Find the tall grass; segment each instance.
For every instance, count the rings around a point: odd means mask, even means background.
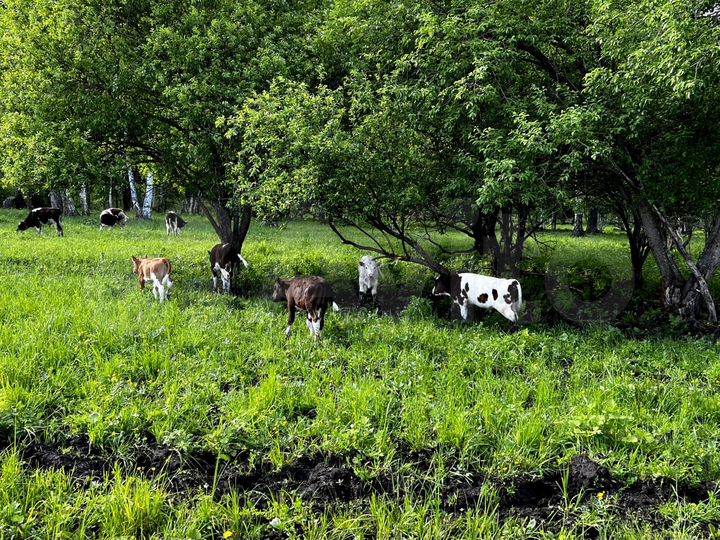
[[[588,453],[625,481],[660,477],[689,484],[715,479],[720,473],[720,400],[715,389],[720,378],[720,346],[710,341],[680,338],[629,339],[608,324],[587,327],[531,325],[514,334],[499,316],[471,326],[438,320],[417,304],[397,318],[351,309],[328,316],[323,344],[314,346],[304,327],[285,340],[285,310],[268,299],[274,277],[320,273],[350,297],[360,253],[342,244],[320,224],[299,223],[280,230],[254,225],[243,253],[252,268],[239,277],[243,297],[212,295],[207,251],[217,241],[205,221],[192,217],[183,237],[167,239],[161,221],[131,223],[126,229],[98,232],[95,218],[66,219],[66,237],[14,233],[20,213],[2,212],[0,218],[0,427],[10,446],[0,458],[0,538],[140,537],[145,538],[218,538],[228,531],[238,538],[264,538],[271,534],[293,538],[465,538],[512,537],[572,538],[593,524],[602,526],[604,538],[651,538],[654,526],[625,521],[606,508],[614,502],[586,501],[571,510],[576,520],[560,530],[544,530],[541,523],[500,517],[492,485],[484,486],[477,506],[457,513],[443,509],[443,484],[465,475],[502,481],[560,470],[577,454]],[[185,459],[208,454],[248,472],[281,470],[304,458],[339,459],[369,483],[381,478],[387,488],[354,504],[320,507],[292,493],[277,493],[273,499],[245,492],[213,494],[213,485],[176,495],[162,479],[128,469],[135,456],[153,442],[178,451]],[[21,455],[41,443],[63,449],[79,437],[117,468],[93,483],[76,485],[70,473],[34,468]],[[130,256],[168,256],[174,264],[174,298],[162,305],[141,292],[131,273]],[[695,508],[678,501],[662,511],[679,518],[669,531],[676,538],[691,537],[720,511],[715,498]],[[388,265],[380,297],[397,289],[419,293],[428,288],[433,276],[417,266]],[[602,239],[582,240],[589,251],[596,247],[606,260],[626,257],[621,236],[608,235]],[[576,245],[557,235],[558,256],[573,258]]]

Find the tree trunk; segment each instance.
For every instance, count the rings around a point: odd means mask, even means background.
[[[243,244],[246,238],[251,222],[252,215],[251,208],[247,206],[242,207],[239,212],[234,212],[228,209],[223,201],[217,200],[211,203],[200,200],[200,204],[203,210],[219,238],[222,243],[229,243],[239,252],[241,252]]]
[[[142,211],[142,217],[145,219],[151,219],[152,215],[152,206],[154,198],[154,173],[148,173],[146,180],[146,188],[143,206]]]
[[[69,189],[66,189],[61,193],[63,214],[67,216],[73,216],[77,215],[77,210]]]
[[[643,271],[645,262],[650,252],[646,236],[643,230],[639,214],[633,210],[631,220],[623,201],[621,201],[616,208],[623,225],[623,229],[627,236],[629,244],[633,271],[633,283],[635,289],[641,289],[644,285],[644,275]]]
[[[478,212],[476,217],[470,228],[471,229],[475,252],[480,256],[489,258],[493,271],[497,276],[500,254],[500,246],[497,239],[495,230],[497,225],[498,209],[490,212]]]
[[[113,187],[112,182],[109,187],[108,194],[108,207],[113,207]]]
[[[581,237],[586,235],[583,228],[583,212],[576,212],[574,219],[574,226],[573,230],[572,235],[576,237]]]
[[[551,229],[553,232],[557,230],[557,212],[553,212],[552,214],[551,221]]]
[[[135,180],[135,172],[132,167],[128,167],[128,181],[130,192],[132,209],[133,207],[137,218],[142,218],[142,210],[140,206],[138,198],[136,185]]]
[[[87,188],[86,184],[83,184],[80,190],[79,194],[81,203],[82,213],[84,215],[88,215],[90,212],[89,197]]]
[[[62,198],[62,197],[59,192],[53,191],[51,191],[49,195],[50,195],[50,199],[51,207],[56,208],[63,209]]]
[[[602,231],[599,228],[599,213],[597,207],[591,207],[589,210],[587,230],[587,234],[601,234]]]

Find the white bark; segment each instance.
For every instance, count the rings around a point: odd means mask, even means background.
[[[135,211],[137,217],[139,218],[143,217],[142,210],[139,203],[138,199],[136,186],[135,181],[134,173],[131,167],[128,170],[128,180],[130,189],[131,197],[132,204]]]
[[[84,183],[80,190],[79,194],[81,202],[82,212],[83,215],[89,215],[89,203],[87,187]]]
[[[108,207],[113,207],[113,191],[112,184],[109,188],[108,197]]]
[[[144,201],[142,211],[142,215],[144,219],[151,219],[152,213],[152,205],[154,197],[154,177],[153,173],[148,173],[146,180],[146,188]]]

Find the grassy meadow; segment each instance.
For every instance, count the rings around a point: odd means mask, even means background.
[[[14,233],[23,212],[2,211],[0,221],[0,538],[243,538],[381,539],[592,538],[712,538],[720,524],[720,507],[714,482],[720,477],[720,345],[707,338],[634,335],[608,324],[545,323],[540,316],[517,331],[496,314],[468,326],[433,316],[428,301],[410,298],[428,292],[433,276],[425,269],[400,263],[386,266],[379,299],[392,315],[352,307],[358,251],[342,245],[328,228],[316,223],[295,223],[280,229],[254,224],[243,252],[252,267],[236,280],[241,295],[212,295],[207,251],[217,240],[205,219],[193,217],[180,239],[166,238],[161,215],[151,223],[131,221],[125,229],[98,232],[97,216],[66,219],[64,239],[48,228],[42,235]],[[300,274],[322,274],[336,287],[342,312],[328,315],[322,344],[315,347],[300,316],[291,339],[285,340],[286,308],[269,300],[273,279]],[[554,250],[535,248],[538,264],[548,265],[593,256],[623,269],[629,260],[622,234],[572,240],[565,232],[544,235]],[[133,256],[167,256],[173,261],[173,299],[162,305],[139,290],[129,259]],[[530,306],[543,287],[529,284],[523,293]]]

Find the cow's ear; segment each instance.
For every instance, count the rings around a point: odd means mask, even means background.
[[[131,260],[136,263],[140,260],[134,256],[132,256],[131,259]]]
[[[364,266],[362,267],[366,266],[364,264],[364,262],[360,261],[359,264],[359,266]]]

